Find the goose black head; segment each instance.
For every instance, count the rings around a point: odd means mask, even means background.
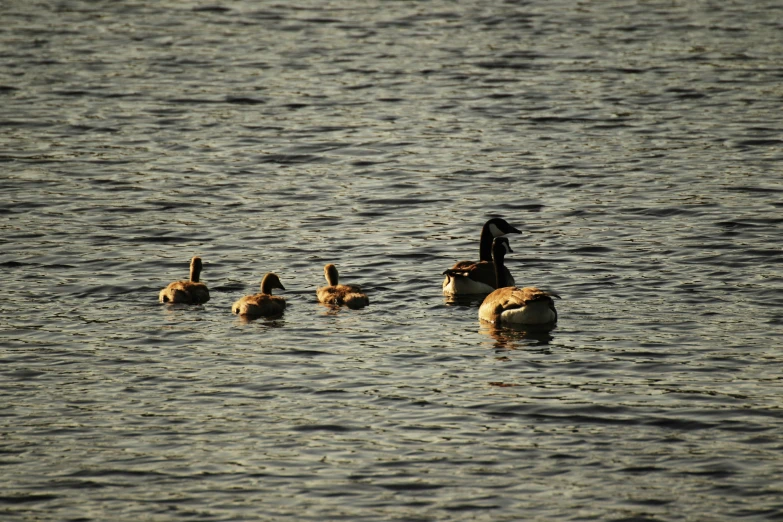
[[[495,238],[501,236],[511,233],[521,233],[521,231],[511,225],[505,220],[502,218],[492,218],[486,222],[484,226]]]
[[[508,238],[502,236],[494,239],[493,244],[493,256],[502,258],[508,253],[513,253]]]

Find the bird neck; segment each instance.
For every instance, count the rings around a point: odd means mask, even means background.
[[[339,278],[337,270],[335,267],[330,267],[325,273],[326,280],[329,286],[337,286],[338,284]]]
[[[196,265],[192,265],[190,268],[190,281],[195,283],[199,282],[201,269]]]
[[[510,285],[508,285],[504,263],[504,259],[505,253],[501,251],[497,251],[493,253],[493,262],[495,271],[496,281],[496,288],[504,288]]]
[[[492,246],[494,237],[489,229],[489,227],[485,225],[482,229],[480,240],[480,261],[492,261]]]

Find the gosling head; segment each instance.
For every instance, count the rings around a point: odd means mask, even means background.
[[[274,273],[266,273],[262,280],[261,285],[261,292],[266,294],[270,294],[273,289],[285,290],[285,288],[280,281],[279,277]]]

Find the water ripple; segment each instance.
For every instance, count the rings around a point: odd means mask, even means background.
[[[0,266],[5,270],[0,349],[5,396],[0,410],[3,517],[12,520],[114,519],[253,520],[407,520],[529,519],[695,520],[780,517],[779,339],[783,322],[779,97],[781,48],[777,5],[566,4],[533,2],[503,4],[319,3],[308,0],[300,4],[172,6],[152,3],[16,3],[5,10],[2,46],[9,65],[0,76],[3,133]],[[480,225],[498,215],[520,228],[506,261],[517,282],[560,292],[558,326],[547,332],[483,325],[476,316],[482,296],[451,300],[441,295],[442,271],[459,259],[478,259]],[[280,273],[288,308],[281,318],[244,321],[230,314],[233,301],[257,289],[266,271]],[[372,303],[362,311],[324,307],[314,297],[327,261],[338,264],[343,282],[363,285]],[[156,294],[169,282],[185,278],[193,255],[202,256],[211,299],[202,306],[160,305]]]

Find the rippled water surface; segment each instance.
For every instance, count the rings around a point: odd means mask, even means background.
[[[486,520],[780,520],[783,516],[783,371],[783,120],[783,8],[778,1],[591,2],[513,1],[96,2],[11,0],[0,9],[0,207],[2,286],[0,372],[0,517],[4,520]],[[547,334],[490,328],[477,320],[477,302],[448,304],[441,294],[441,272],[457,260],[477,258],[480,227],[490,216],[503,216],[522,230],[506,262],[518,282],[558,291],[559,326]],[[255,290],[266,271],[279,273],[289,307],[281,319],[242,322],[229,312],[232,301]],[[363,310],[329,310],[314,299],[326,262],[337,263],[344,281],[364,285],[372,304]],[[204,306],[160,306],[156,293],[169,282],[185,278],[192,255],[201,255],[212,299]]]

